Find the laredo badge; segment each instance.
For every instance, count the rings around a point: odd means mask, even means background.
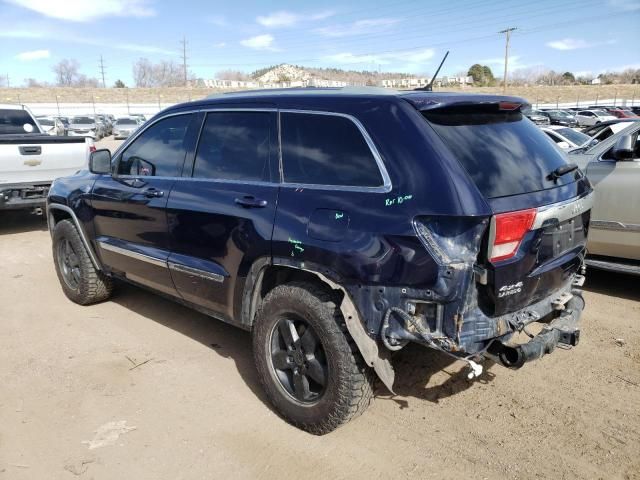
[[[522,291],[523,282],[521,280],[520,282],[513,284],[500,287],[499,291],[498,298],[519,293]]]

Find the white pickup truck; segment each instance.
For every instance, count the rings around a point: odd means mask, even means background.
[[[33,209],[39,213],[45,202],[49,188],[55,178],[70,175],[86,167],[90,152],[96,149],[91,139],[80,137],[58,137],[47,135],[27,107],[23,105],[0,104],[0,210]]]

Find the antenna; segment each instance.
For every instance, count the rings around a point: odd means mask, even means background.
[[[444,56],[438,67],[429,84],[425,87],[416,89],[416,90],[427,91],[432,91],[433,89],[433,85],[435,81],[437,76],[443,65],[449,54],[449,51],[447,51]]]

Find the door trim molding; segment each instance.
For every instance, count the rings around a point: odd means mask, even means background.
[[[635,224],[625,223],[617,221],[611,221],[591,220],[590,224],[592,228],[603,230],[607,230],[629,232],[640,232],[640,224]]]
[[[225,281],[225,277],[222,275],[206,271],[169,261],[168,264],[168,268],[173,271],[190,275],[193,275],[206,280],[210,280],[221,283]]]
[[[139,260],[148,263],[161,267],[168,268],[167,261],[144,254],[125,248],[113,245],[109,243],[102,241],[97,241],[101,249]]]

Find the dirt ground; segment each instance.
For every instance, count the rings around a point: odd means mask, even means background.
[[[490,365],[479,381],[467,382],[464,365],[427,349],[409,347],[396,355],[397,396],[378,386],[376,401],[364,415],[326,437],[313,437],[286,424],[267,404],[251,360],[250,335],[142,290],[121,285],[112,301],[85,308],[69,302],[60,289],[51,260],[50,238],[43,218],[25,214],[0,214],[0,480],[69,479],[342,478],[459,478],[640,479],[640,288],[636,277],[589,271],[581,343],[574,350],[560,350],[516,372]]]

